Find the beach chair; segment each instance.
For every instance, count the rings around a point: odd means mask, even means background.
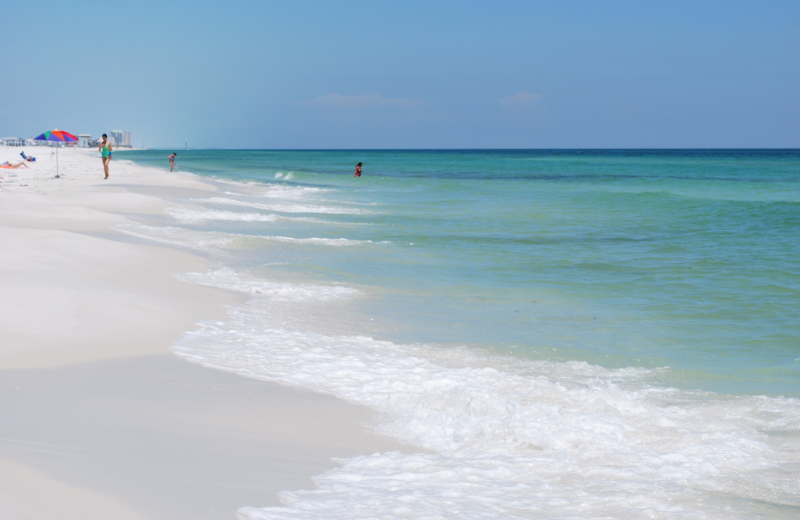
[[[23,159],[29,162],[35,162],[37,158],[33,157],[29,157],[25,155],[24,151],[22,151],[20,155],[21,155]]]

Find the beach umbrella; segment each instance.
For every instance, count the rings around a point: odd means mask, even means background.
[[[78,142],[78,138],[74,135],[68,132],[57,129],[43,133],[39,136],[34,138],[34,140],[57,142]],[[58,171],[58,149],[56,149],[57,169],[56,179],[60,177]]]

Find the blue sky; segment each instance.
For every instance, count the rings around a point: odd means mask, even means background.
[[[4,5],[0,129],[2,136],[30,137],[52,128],[97,135],[117,128],[132,131],[135,146],[157,147],[182,146],[237,148],[487,148],[800,147],[800,1],[549,1],[258,2],[148,1],[133,2],[10,2]]]

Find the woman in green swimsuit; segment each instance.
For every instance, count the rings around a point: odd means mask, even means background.
[[[105,179],[109,178],[109,164],[112,158],[113,150],[111,143],[107,141],[107,134],[103,134],[102,137],[103,140],[99,147],[99,151],[100,151],[102,155],[102,159],[105,172]]]

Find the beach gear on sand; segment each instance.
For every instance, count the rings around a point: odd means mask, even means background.
[[[23,150],[20,154],[24,160],[31,162],[35,162],[36,160],[36,158],[31,156],[26,156],[24,151]]]
[[[58,142],[78,142],[78,138],[72,134],[68,132],[56,129],[55,130],[46,132],[35,138],[34,140]],[[58,149],[56,149],[56,155],[57,171],[56,178],[60,177],[58,170]]]

